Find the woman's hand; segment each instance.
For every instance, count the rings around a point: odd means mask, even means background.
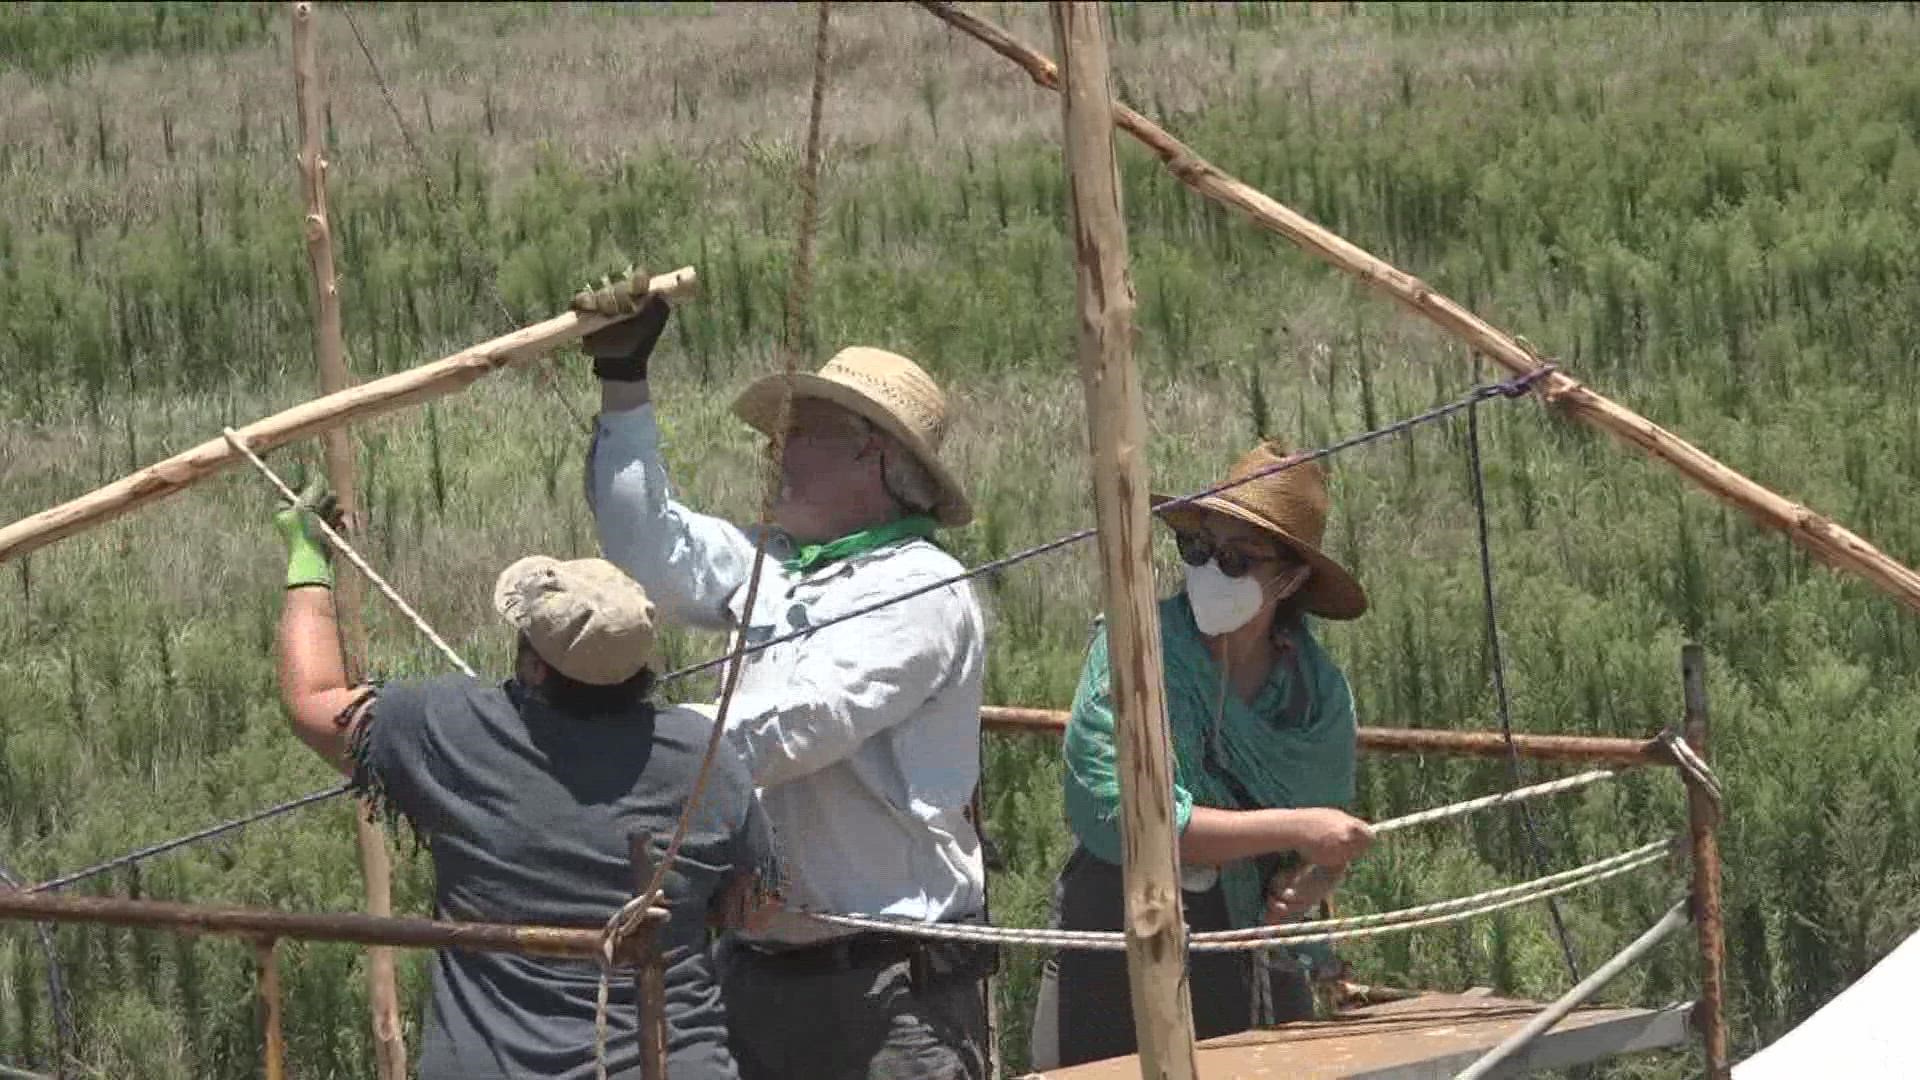
[[[1308,865],[1278,872],[1269,880],[1267,887],[1267,904],[1263,923],[1273,925],[1289,921],[1309,912],[1332,894],[1347,873],[1347,865],[1333,866]]]
[[[1372,828],[1364,821],[1334,808],[1303,808],[1283,811],[1281,820],[1283,831],[1273,849],[1296,851],[1312,864],[1327,867],[1343,867],[1357,859],[1370,848],[1373,838]]]

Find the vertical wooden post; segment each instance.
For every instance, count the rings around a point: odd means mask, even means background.
[[[285,1080],[285,1049],[282,1019],[283,1015],[281,989],[277,959],[277,939],[269,937],[255,939],[258,990],[263,1036],[263,1077],[267,1080]]]
[[[1726,1013],[1725,949],[1721,861],[1717,831],[1719,809],[1707,790],[1683,769],[1681,774],[1687,785],[1692,856],[1692,898],[1701,964],[1701,995],[1694,1020],[1703,1037],[1708,1080],[1731,1080],[1731,1067]],[[1683,736],[1704,761],[1708,759],[1709,731],[1703,651],[1697,643],[1683,646],[1682,665],[1685,710]]]
[[[1121,784],[1127,951],[1132,1005],[1143,1076],[1147,1078],[1191,1078],[1196,1075],[1191,1006],[1186,978],[1186,935],[1179,885],[1172,793],[1173,785],[1160,636],[1150,559],[1150,521],[1144,448],[1147,432],[1141,388],[1130,350],[1134,295],[1128,271],[1128,248],[1112,134],[1112,97],[1102,4],[1055,0],[1050,9],[1061,56],[1065,162],[1072,212],[1078,307],[1078,360],[1088,409],[1090,449],[1116,711],[1116,742]]]
[[[636,1007],[638,1025],[642,1080],[667,1080],[667,1028],[665,1012],[665,986],[664,963],[656,941],[657,925],[649,921],[641,932],[646,936],[643,949],[632,950],[638,962],[635,973]],[[629,836],[629,852],[636,892],[644,892],[652,882],[651,835],[644,830]]]
[[[323,156],[323,91],[316,58],[312,4],[300,1],[291,5],[296,99],[301,146],[299,161],[306,207],[305,235],[311,272],[315,352],[322,393],[336,393],[351,385],[345,353],[326,194],[326,162]],[[369,995],[377,1073],[381,1080],[404,1080],[407,1074],[407,1057],[396,986],[394,950],[387,947],[370,947],[367,952]],[[344,535],[358,547],[364,538],[364,518],[359,509],[353,443],[346,429],[334,429],[324,436],[327,479],[344,517]],[[391,915],[391,861],[382,830],[365,810],[355,815],[356,840],[363,874],[367,912],[380,916]],[[354,574],[341,574],[334,594],[349,680],[358,679],[365,669],[367,642],[362,614],[363,584]]]

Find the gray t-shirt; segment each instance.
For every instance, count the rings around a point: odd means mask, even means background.
[[[598,927],[632,895],[629,834],[648,831],[658,859],[690,792],[711,728],[709,719],[681,707],[583,720],[560,712],[512,681],[496,687],[462,676],[390,683],[381,689],[355,748],[356,786],[409,819],[430,848],[436,872],[436,910],[447,919]],[[436,954],[431,1009],[424,1022],[419,1075],[425,1080],[592,1077],[598,967],[595,963],[443,949]],[[675,1080],[729,1080],[736,1076],[706,923],[710,904],[739,875],[772,871],[772,843],[743,761],[723,742],[665,892],[671,918],[659,941],[665,951],[670,1067]],[[611,983],[607,1064],[613,1076],[639,1076],[633,981],[622,974]]]

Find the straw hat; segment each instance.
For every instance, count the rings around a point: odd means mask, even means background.
[[[932,514],[941,524],[952,527],[967,525],[972,519],[972,509],[959,483],[937,457],[949,423],[946,401],[941,389],[923,369],[905,357],[880,349],[855,346],[838,351],[817,373],[797,373],[792,378],[793,399],[814,398],[836,404],[869,421],[899,440],[929,470],[940,492]],[[754,428],[771,436],[776,425],[787,376],[777,375],[759,378],[736,399],[733,412]]]
[[[601,686],[615,685],[633,677],[654,660],[654,606],[640,585],[608,561],[595,558],[564,561],[534,555],[515,562],[499,575],[494,592],[495,611],[526,637],[541,659],[565,676],[582,683]]]
[[[1313,569],[1301,595],[1308,611],[1330,619],[1352,619],[1364,613],[1368,606],[1367,594],[1352,574],[1321,551],[1329,505],[1325,473],[1317,462],[1304,462],[1190,502],[1156,511],[1175,529],[1193,528],[1211,512],[1233,517],[1271,533]],[[1228,476],[1230,482],[1282,465],[1284,447],[1267,441],[1241,457]],[[1177,497],[1157,494],[1151,500],[1157,505]]]

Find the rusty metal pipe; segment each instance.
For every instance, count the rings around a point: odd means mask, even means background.
[[[1656,740],[1590,736],[1530,735],[1514,735],[1514,748],[1521,757],[1537,760],[1586,762],[1624,766],[1672,765],[1671,755]],[[1364,752],[1384,754],[1423,754],[1495,758],[1507,755],[1507,743],[1500,732],[1364,727],[1359,729],[1359,747]],[[987,706],[981,710],[983,729],[1003,734],[1063,735],[1069,714],[1061,710],[1015,707]]]
[[[600,929],[447,921],[405,917],[384,917],[355,913],[298,913],[239,907],[190,905],[169,902],[15,892],[0,892],[0,918],[150,927],[191,933],[333,941],[415,948],[457,948],[541,956],[593,958],[599,950]],[[654,911],[650,923],[664,922],[665,911]]]

